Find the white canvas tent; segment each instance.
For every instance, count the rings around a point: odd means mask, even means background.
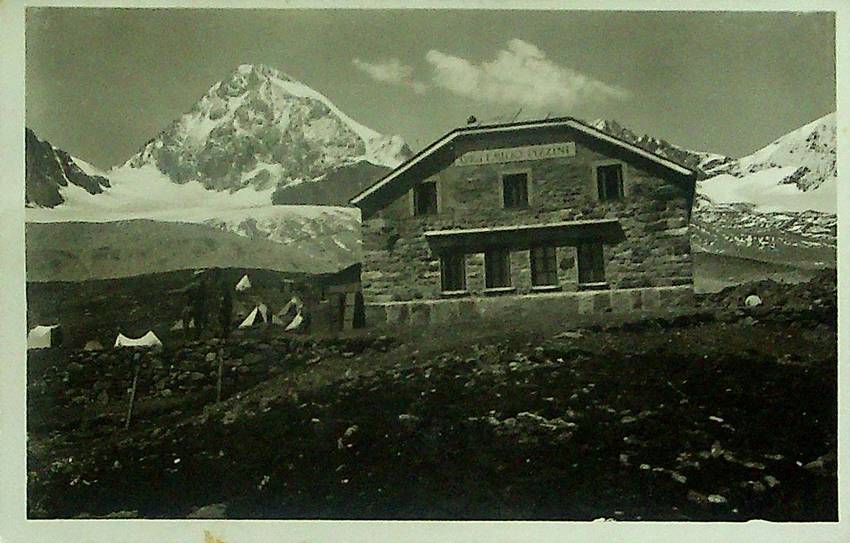
[[[180,320],[175,321],[170,329],[171,331],[184,330],[184,323],[183,319],[178,319]],[[194,319],[190,319],[188,326],[189,330],[195,328]]]
[[[300,327],[304,320],[302,315],[303,303],[297,296],[293,296],[290,300],[278,314],[279,315],[278,320],[281,324],[286,324],[285,330],[290,331],[295,330]],[[294,316],[290,316],[294,310]]]
[[[303,321],[303,317],[301,312],[299,311],[289,324],[285,328],[286,331],[290,331],[295,330],[300,327]]]
[[[268,322],[268,307],[264,304],[258,304],[238,327],[239,329],[248,328],[264,322]]]
[[[48,348],[56,346],[58,342],[60,330],[59,325],[44,325],[36,326],[28,332],[27,339],[27,348],[31,349]]]
[[[242,277],[236,285],[235,290],[241,292],[250,289],[252,285],[249,278],[247,274]]]
[[[84,347],[84,351],[98,351],[103,349],[102,344],[97,340],[90,340],[86,342]]]
[[[125,347],[153,347],[162,346],[162,343],[153,331],[149,331],[144,335],[137,339],[133,339],[123,335],[124,334],[119,333],[115,341],[114,348]]]

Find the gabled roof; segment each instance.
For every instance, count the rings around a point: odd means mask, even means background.
[[[416,166],[453,143],[458,138],[478,135],[556,127],[564,127],[617,147],[626,152],[669,171],[677,177],[696,178],[696,172],[676,162],[646,150],[626,141],[608,134],[571,117],[562,117],[549,119],[500,124],[460,127],[451,131],[416,154],[350,200],[350,204],[360,207],[366,216],[383,207],[375,200],[383,200],[377,196],[403,180],[408,172],[414,170]]]

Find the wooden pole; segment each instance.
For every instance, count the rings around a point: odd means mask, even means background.
[[[136,393],[139,374],[140,373],[141,361],[137,361],[135,364],[134,375],[129,402],[127,415],[125,425],[125,430],[129,428],[131,421],[133,410],[135,397]]]
[[[216,400],[216,404],[220,403],[221,397],[222,388],[223,368],[223,362],[224,358],[222,348],[218,352],[218,366],[217,377]]]

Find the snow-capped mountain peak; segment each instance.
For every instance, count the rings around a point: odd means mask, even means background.
[[[794,173],[783,180],[784,184],[793,184],[805,191],[817,189],[827,180],[836,177],[836,117],[834,112],[809,123],[781,137],[750,155],[739,160],[741,175],[757,172],[771,168],[795,167]]]
[[[760,211],[803,211],[810,210],[835,214],[837,207],[836,133],[836,118],[833,112],[788,133],[750,155],[740,158],[729,171],[701,181],[700,191],[717,203],[750,202]]]
[[[209,89],[194,106],[148,143],[117,170],[153,166],[176,183],[199,182],[207,189],[236,191],[249,186],[259,190],[281,188],[321,178],[327,171],[365,161],[376,165],[393,168],[409,156],[410,150],[399,136],[385,136],[352,119],[322,94],[279,70],[265,65],[242,64]]]

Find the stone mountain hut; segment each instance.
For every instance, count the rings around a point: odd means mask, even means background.
[[[452,130],[352,199],[350,203],[361,209],[364,252],[361,277],[367,324],[440,322],[511,311],[546,306],[563,315],[607,311],[635,311],[687,303],[694,290],[689,225],[695,190],[695,171],[568,117],[485,126],[469,126]]]

